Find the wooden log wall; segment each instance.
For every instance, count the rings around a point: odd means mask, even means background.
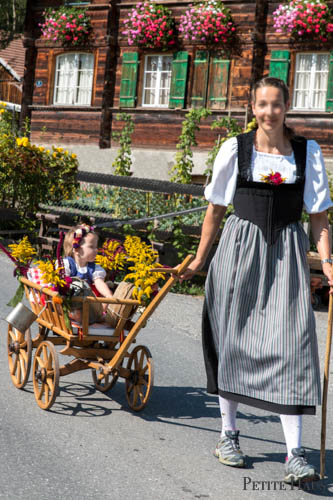
[[[120,131],[121,124],[115,118],[115,114],[119,112],[119,96],[123,53],[138,50],[127,46],[126,40],[121,36],[122,22],[135,3],[127,0],[94,0],[86,7],[92,20],[93,34],[88,47],[82,47],[82,51],[94,53],[95,60],[94,85],[91,107],[53,107],[54,68],[57,55],[69,50],[56,43],[52,43],[41,39],[39,30],[35,24],[41,20],[41,14],[45,7],[52,6],[56,7],[62,4],[61,0],[39,0],[33,3],[35,25],[31,31],[36,53],[36,70],[32,81],[42,80],[42,87],[34,87],[31,111],[32,115],[32,136],[34,140],[62,140],[69,143],[91,143],[98,144],[102,147],[110,147],[112,131]],[[238,29],[239,41],[234,47],[230,65],[229,82],[226,109],[222,111],[214,111],[213,116],[203,122],[198,137],[199,148],[210,148],[220,131],[210,131],[210,125],[217,116],[226,116],[230,114],[237,119],[240,124],[244,124],[249,104],[250,81],[269,72],[271,50],[286,49],[291,51],[291,69],[294,65],[296,51],[316,51],[324,49],[318,42],[291,45],[287,37],[276,34],[273,28],[272,14],[280,2],[264,0],[248,0],[237,3],[232,0],[225,0],[225,4],[230,8]],[[134,147],[174,148],[178,140],[186,110],[150,109],[141,106],[144,55],[148,53],[139,49],[140,62],[138,72],[137,107],[132,109],[121,109],[131,114],[135,124],[135,131],[132,137]],[[325,154],[333,156],[333,115],[326,113],[305,113],[290,111],[287,121],[290,126],[294,127],[296,132],[316,139],[321,145]],[[187,50],[189,54],[188,75],[185,106],[187,110],[191,105],[193,66],[196,50],[205,47],[180,45],[177,50]],[[177,20],[191,2],[183,0],[172,2],[166,2]],[[289,76],[289,85],[293,88],[293,70]],[[44,133],[40,133],[43,126],[48,130]],[[326,50],[332,50],[332,43]]]
[[[122,22],[135,3],[121,2],[119,18],[119,57],[117,61],[115,83],[114,105],[112,111],[115,115],[119,107],[119,99],[122,65],[122,57],[124,52],[139,52],[139,58],[137,94],[137,107],[133,109],[123,109],[133,117],[135,129],[132,139],[132,145],[139,147],[156,147],[157,143],[159,148],[174,148],[178,141],[186,110],[171,110],[167,109],[151,110],[145,107],[141,107],[144,64],[144,57],[148,54],[154,54],[154,51],[147,51],[140,49],[128,47],[125,39],[121,36]],[[224,131],[212,131],[210,127],[213,121],[219,116],[227,116],[229,112],[242,126],[245,122],[246,109],[249,99],[248,83],[251,79],[252,57],[252,29],[255,17],[255,2],[250,1],[239,4],[224,2],[232,11],[234,19],[238,26],[238,30],[241,35],[233,51],[229,76],[229,87],[226,110],[213,112],[213,116],[203,121],[200,127],[200,131],[197,135],[198,147],[210,149],[220,133],[224,134]],[[180,45],[177,50],[186,50],[189,55],[188,73],[185,104],[186,109],[191,108],[191,101],[193,66],[196,50],[204,50],[205,46]],[[179,2],[169,5],[177,22],[189,2]],[[117,131],[121,129],[121,124],[113,119],[112,130]]]
[[[4,67],[0,66],[0,101],[4,101],[13,103],[17,104],[21,104],[22,94],[22,84],[17,81]]]
[[[99,144],[100,138],[102,115],[102,107],[105,91],[105,77],[110,49],[110,38],[108,30],[110,2],[94,0],[89,5],[85,6],[91,19],[92,29],[90,40],[87,46],[71,48],[66,48],[59,42],[48,41],[42,38],[39,31],[35,31],[36,65],[34,81],[38,81],[40,86],[34,86],[33,98],[31,108],[31,137],[33,141],[40,142],[88,143]],[[59,55],[73,52],[81,52],[94,54],[94,73],[91,106],[53,106],[56,59]],[[39,1],[35,8],[37,18],[41,23],[42,17],[42,12],[46,6],[46,2]],[[49,7],[57,7],[64,3],[55,0],[47,2]]]

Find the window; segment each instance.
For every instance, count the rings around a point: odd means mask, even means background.
[[[301,53],[296,55],[295,79],[293,97],[293,109],[302,110],[312,110],[325,111],[328,85],[329,61],[329,53]]]
[[[144,77],[143,86],[142,106],[168,107],[170,91],[172,66],[173,57],[165,55],[150,55],[145,57]]]
[[[57,57],[55,77],[54,100],[54,104],[73,105],[91,105],[91,100],[93,80],[94,58],[92,54],[78,53],[71,53],[61,55]]]

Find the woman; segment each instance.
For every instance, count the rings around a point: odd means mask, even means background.
[[[327,178],[320,149],[316,142],[295,136],[285,124],[285,115],[289,108],[289,90],[281,79],[266,77],[255,84],[252,93],[252,107],[258,126],[257,130],[228,140],[223,144],[215,162],[212,180],[205,190],[205,195],[209,203],[203,225],[201,238],[195,259],[182,277],[187,280],[203,267],[229,203],[234,202],[235,213],[227,219],[217,251],[209,268],[203,317],[203,347],[208,383],[207,392],[218,394],[222,419],[221,437],[216,447],[215,455],[222,464],[237,467],[245,467],[245,457],[239,447],[239,431],[236,426],[236,411],[239,402],[280,414],[287,446],[286,471],[284,480],[289,483],[318,479],[315,468],[306,462],[304,450],[301,446],[302,414],[315,414],[315,406],[320,404],[320,377],[315,322],[311,304],[307,259],[308,241],[300,222],[303,206],[310,215],[312,232],[329,285],[333,286],[332,264],[327,209],[333,205],[330,199]]]

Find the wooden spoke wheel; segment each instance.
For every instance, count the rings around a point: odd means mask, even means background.
[[[35,396],[38,406],[45,410],[51,408],[57,396],[59,388],[59,364],[57,352],[53,344],[49,341],[42,341],[39,345],[36,351],[33,363],[33,383]]]
[[[98,370],[92,369],[92,376],[95,387],[100,391],[104,393],[111,389],[116,383],[119,377],[119,373],[111,373],[106,375],[104,374],[102,369]]]
[[[153,363],[151,354],[148,348],[144,346],[137,346],[131,353],[126,367],[131,371],[125,382],[126,398],[131,409],[135,411],[141,411],[147,403],[151,394],[154,376]]]
[[[13,383],[18,389],[22,389],[26,384],[28,380],[31,366],[32,344],[30,329],[28,329],[24,334],[10,325],[8,327],[7,345],[9,369],[11,378]]]

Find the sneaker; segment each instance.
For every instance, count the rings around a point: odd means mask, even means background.
[[[285,465],[286,473],[284,480],[288,484],[304,482],[319,480],[319,476],[315,469],[313,465],[307,463],[305,456],[305,452],[304,448],[295,448],[291,450],[293,456],[288,458]]]
[[[245,467],[245,457],[240,449],[239,444],[239,431],[226,431],[225,435],[218,442],[214,454],[219,460],[223,464],[234,467]]]

